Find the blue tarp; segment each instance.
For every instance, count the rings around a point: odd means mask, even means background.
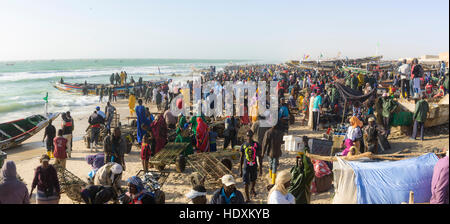
[[[409,201],[409,192],[414,191],[414,203],[420,203],[429,202],[431,195],[431,183],[434,167],[438,160],[437,156],[431,153],[414,158],[397,161],[369,162],[348,162],[355,173],[355,182],[357,189],[357,204],[399,204]]]

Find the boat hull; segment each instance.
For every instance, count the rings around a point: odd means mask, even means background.
[[[83,84],[71,83],[63,83],[58,82],[51,84],[58,90],[70,93],[82,95],[83,93]],[[114,86],[114,88],[117,92],[120,96],[121,95],[125,94],[127,89],[129,90],[136,87],[140,87],[149,84],[151,84],[148,82],[141,85],[129,86],[123,86],[125,85],[118,86]],[[97,95],[96,92],[96,87],[102,86],[107,87],[112,87],[112,85],[96,84],[88,84],[88,95]],[[162,83],[165,81],[159,81],[155,82],[151,82],[152,85],[153,84],[157,84],[157,85]]]
[[[426,127],[432,127],[441,125],[449,123],[449,95],[448,95],[438,102],[428,102],[429,104],[429,112],[426,121],[424,125]],[[407,111],[414,113],[415,109],[415,105],[414,101],[407,100],[403,99],[400,99],[399,102],[401,108]]]
[[[19,145],[28,139],[36,134],[44,128],[49,124],[50,120],[52,121],[56,119],[61,113],[56,113],[54,114],[50,114],[49,117],[40,120],[38,124],[31,123],[28,119],[37,117],[37,115],[22,119],[1,124],[5,127],[7,124],[11,128],[13,127],[17,130],[8,131],[0,129],[0,133],[3,138],[10,137],[0,141],[0,150],[3,150],[15,147]],[[24,128],[23,124],[25,124],[28,126],[34,126],[29,128]],[[12,133],[21,133],[16,135],[12,136],[11,132]],[[22,126],[17,124],[22,123]]]

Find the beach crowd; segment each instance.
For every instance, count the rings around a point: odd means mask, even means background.
[[[91,154],[85,159],[92,169],[89,175],[89,185],[79,192],[86,204],[120,203],[127,204],[152,204],[160,202],[155,193],[147,189],[142,178],[134,175],[127,180],[127,189],[120,185],[123,172],[127,169],[124,155],[134,143],[139,148],[143,171],[147,173],[153,167],[148,161],[160,152],[169,141],[170,133],[175,133],[174,143],[189,143],[182,154],[186,157],[196,153],[209,153],[235,149],[239,151],[239,174],[245,186],[243,193],[236,188],[236,178],[232,175],[224,175],[220,180],[223,186],[215,191],[209,201],[204,183],[196,184],[186,196],[193,204],[240,204],[251,203],[253,198],[260,192],[256,192],[257,178],[263,176],[263,166],[267,166],[269,178],[267,204],[309,204],[313,193],[325,192],[331,188],[333,164],[327,161],[312,159],[306,155],[312,151],[308,146],[309,136],[302,136],[303,147],[298,154],[296,165],[289,170],[278,170],[282,153],[283,137],[289,133],[289,127],[296,122],[309,126],[312,132],[328,132],[339,129],[343,136],[340,149],[334,156],[353,156],[368,152],[380,154],[379,141],[387,141],[391,133],[392,124],[402,119],[395,115],[401,98],[415,101],[415,110],[412,115],[413,127],[411,139],[425,140],[424,124],[430,111],[429,100],[443,97],[449,93],[449,83],[448,64],[433,71],[426,71],[415,58],[410,64],[403,60],[395,69],[388,71],[371,71],[366,74],[338,69],[305,69],[294,66],[269,64],[259,65],[230,65],[219,71],[213,66],[200,74],[201,83],[216,82],[216,86],[200,97],[202,102],[212,102],[209,106],[213,110],[215,101],[206,101],[221,96],[225,98],[225,83],[230,82],[236,85],[264,81],[266,85],[266,94],[259,93],[260,85],[254,96],[245,91],[243,105],[235,105],[244,107],[244,116],[207,117],[202,111],[190,115],[182,113],[177,117],[171,109],[171,103],[180,109],[189,104],[182,100],[194,96],[194,80],[178,84],[171,80],[155,83],[143,82],[142,77],[136,83],[133,78],[127,83],[127,72],[112,74],[109,81],[112,87],[95,88],[100,102],[107,96],[109,101],[103,111],[98,106],[88,119],[89,127]],[[36,188],[36,200],[38,204],[51,204],[58,203],[61,191],[56,166],[65,168],[71,157],[73,133],[75,125],[69,111],[62,114],[62,123],[56,127],[51,123],[46,127],[43,141],[46,141],[47,153],[40,158],[41,165],[35,169],[35,174],[30,190],[18,179],[14,162],[7,160],[2,169],[3,180],[0,184],[0,203],[27,203]],[[123,135],[119,125],[112,127],[116,109],[113,105],[118,94],[114,86],[127,86],[123,97],[128,98],[129,116],[135,119],[134,127],[137,131],[134,140]],[[448,203],[448,153],[436,165],[433,176],[431,203]],[[258,113],[258,101],[266,101],[266,111],[271,105],[270,81],[277,82],[278,115],[275,117],[269,113]],[[260,122],[268,119],[276,120],[273,127],[266,127]],[[157,105],[158,113],[150,113],[149,104]],[[217,145],[219,138],[223,138],[223,145]],[[446,173],[447,178],[436,178]],[[48,162],[54,158],[54,165]]]

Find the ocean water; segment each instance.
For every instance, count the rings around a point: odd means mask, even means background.
[[[97,104],[99,98],[96,96],[82,96],[63,92],[58,90],[52,86],[52,82],[57,82],[62,76],[65,82],[78,83],[84,83],[85,79],[89,83],[109,83],[110,74],[122,71],[126,71],[129,77],[127,81],[132,75],[137,82],[140,76],[144,81],[157,80],[166,80],[170,78],[174,80],[185,80],[193,78],[192,68],[199,69],[209,68],[209,66],[216,66],[218,71],[230,63],[237,64],[244,64],[267,63],[269,62],[245,60],[204,60],[182,59],[82,59],[78,60],[56,60],[34,61],[18,61],[0,62],[0,123],[10,121],[32,115],[45,113],[45,102],[43,99],[48,91],[49,99],[48,112],[76,111],[79,113],[83,113],[80,108],[92,105]],[[182,75],[175,77],[169,77],[173,73]],[[161,73],[157,72],[159,67]]]

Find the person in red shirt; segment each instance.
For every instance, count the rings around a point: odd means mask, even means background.
[[[141,158],[144,172],[147,173],[148,171],[149,164],[149,160],[154,153],[155,152],[156,142],[153,136],[153,133],[149,131],[146,135],[144,135],[141,148]]]
[[[432,89],[433,91],[433,87],[431,83],[432,82],[428,82],[426,86],[425,87],[426,93],[428,98],[429,98],[431,97],[433,92]]]
[[[63,137],[63,131],[64,130],[60,129],[58,131],[58,136],[54,138],[53,142],[54,144],[54,151],[55,165],[59,165],[63,167],[64,168],[66,167],[66,163],[67,155],[66,151],[67,147],[67,139]]]

